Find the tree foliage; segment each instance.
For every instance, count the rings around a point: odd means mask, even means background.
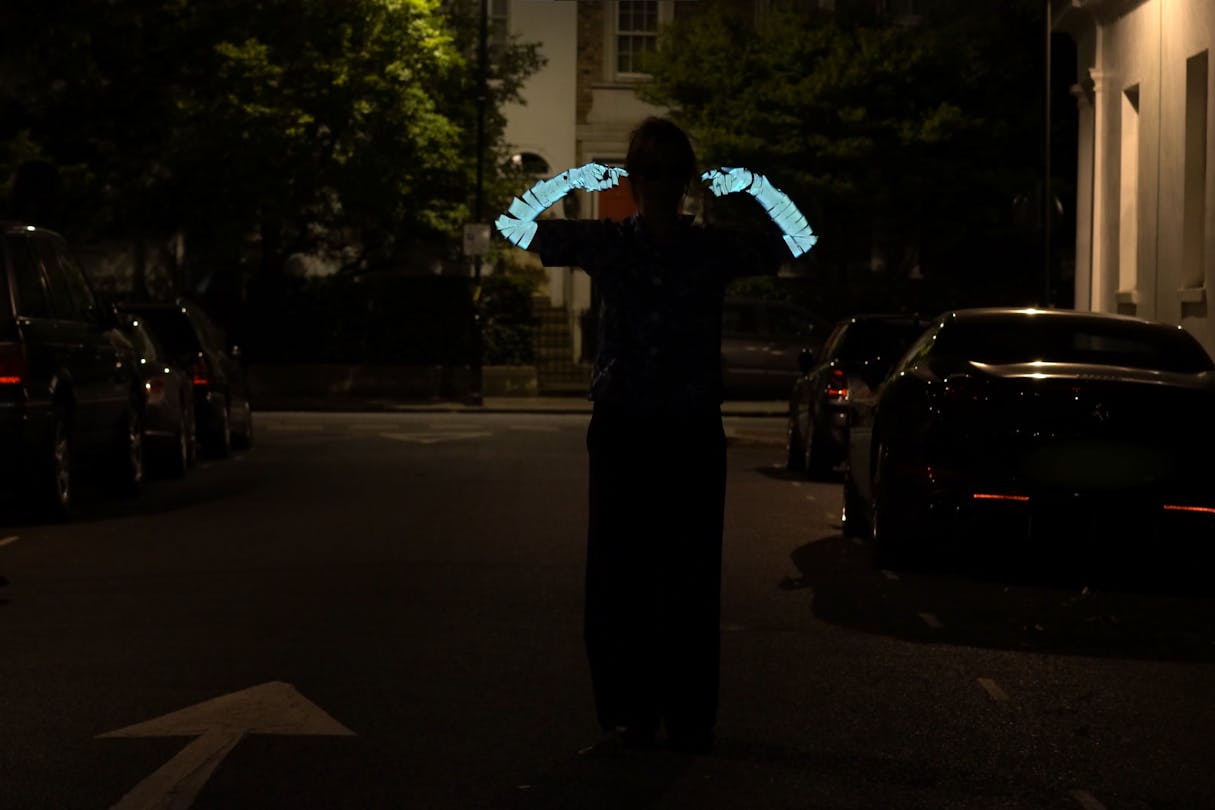
[[[670,107],[694,135],[706,165],[744,165],[764,172],[802,204],[821,239],[811,256],[819,265],[853,271],[869,262],[873,250],[888,255],[888,275],[904,279],[913,268],[966,292],[992,283],[977,277],[978,259],[987,264],[1011,256],[1006,247],[1027,242],[1010,221],[1014,196],[1032,190],[1040,172],[1040,5],[1026,0],[974,4],[941,0],[915,25],[874,14],[875,3],[839,2],[835,12],[796,11],[783,3],[759,26],[737,16],[731,3],[720,3],[666,28],[649,68],[654,79],[641,90],[647,100]]]
[[[11,174],[16,164],[38,157],[58,167],[67,189],[59,226],[86,236],[184,231],[193,250],[213,262],[236,261],[250,244],[258,245],[265,270],[277,270],[290,252],[356,245],[348,263],[383,264],[423,251],[433,258],[452,248],[473,204],[477,76],[466,18],[434,0],[77,0],[73,2],[6,4],[0,14],[0,154]],[[521,81],[540,64],[535,46],[512,44],[497,61],[488,104],[493,108],[516,96]],[[501,155],[502,118],[494,111],[488,118],[491,154]],[[486,166],[491,189],[498,188],[499,159]]]

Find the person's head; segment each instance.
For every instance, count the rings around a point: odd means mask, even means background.
[[[642,216],[661,217],[672,217],[678,214],[683,198],[696,175],[696,158],[689,139],[682,129],[668,119],[651,117],[644,120],[631,134],[625,167],[628,172],[633,198]]]

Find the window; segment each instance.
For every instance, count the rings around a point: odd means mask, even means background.
[[[26,237],[11,237],[7,242],[12,255],[17,297],[17,310],[19,315],[34,318],[42,318],[49,317],[50,313],[40,261]]]
[[[666,20],[670,3],[661,3],[657,0],[619,0],[615,5],[615,73],[619,76],[643,76],[643,60],[646,53],[656,50],[659,23]]]
[[[1124,90],[1122,101],[1121,118],[1121,168],[1119,217],[1118,292],[1134,291],[1137,287],[1138,213],[1139,136],[1139,86],[1135,85]]]
[[[510,32],[509,27],[509,0],[489,0],[487,5],[488,17],[488,47],[491,60],[496,60],[502,56],[509,41]]]
[[[1208,52],[1204,51],[1186,60],[1185,152],[1182,278],[1184,288],[1203,287],[1205,276],[1205,232],[1207,164],[1208,143],[1207,132],[1208,98]]]
[[[37,240],[38,249],[41,254],[55,314],[58,319],[82,321],[90,320],[96,314],[93,298],[80,268],[66,253],[62,245],[55,241],[43,238]]]

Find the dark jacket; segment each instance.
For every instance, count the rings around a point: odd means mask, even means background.
[[[738,276],[774,274],[790,254],[778,234],[747,234],[693,224],[691,217],[683,217],[675,233],[662,242],[651,237],[637,216],[623,222],[601,221],[542,220],[530,248],[538,253],[545,266],[579,266],[591,276],[600,290],[599,341],[589,397],[600,407],[648,416],[719,407],[722,397],[721,360],[721,316],[726,284]]]

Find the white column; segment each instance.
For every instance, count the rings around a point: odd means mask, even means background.
[[[1089,309],[1100,312],[1116,312],[1115,296],[1118,280],[1119,194],[1120,172],[1120,90],[1112,77],[1099,70],[1089,70],[1093,83],[1093,155],[1091,267]]]
[[[1093,172],[1095,143],[1094,122],[1094,107],[1090,88],[1081,83],[1070,88],[1078,107],[1078,147],[1076,201],[1076,233],[1074,294],[1075,308],[1082,311],[1091,309],[1093,270],[1093,225],[1094,197]]]

